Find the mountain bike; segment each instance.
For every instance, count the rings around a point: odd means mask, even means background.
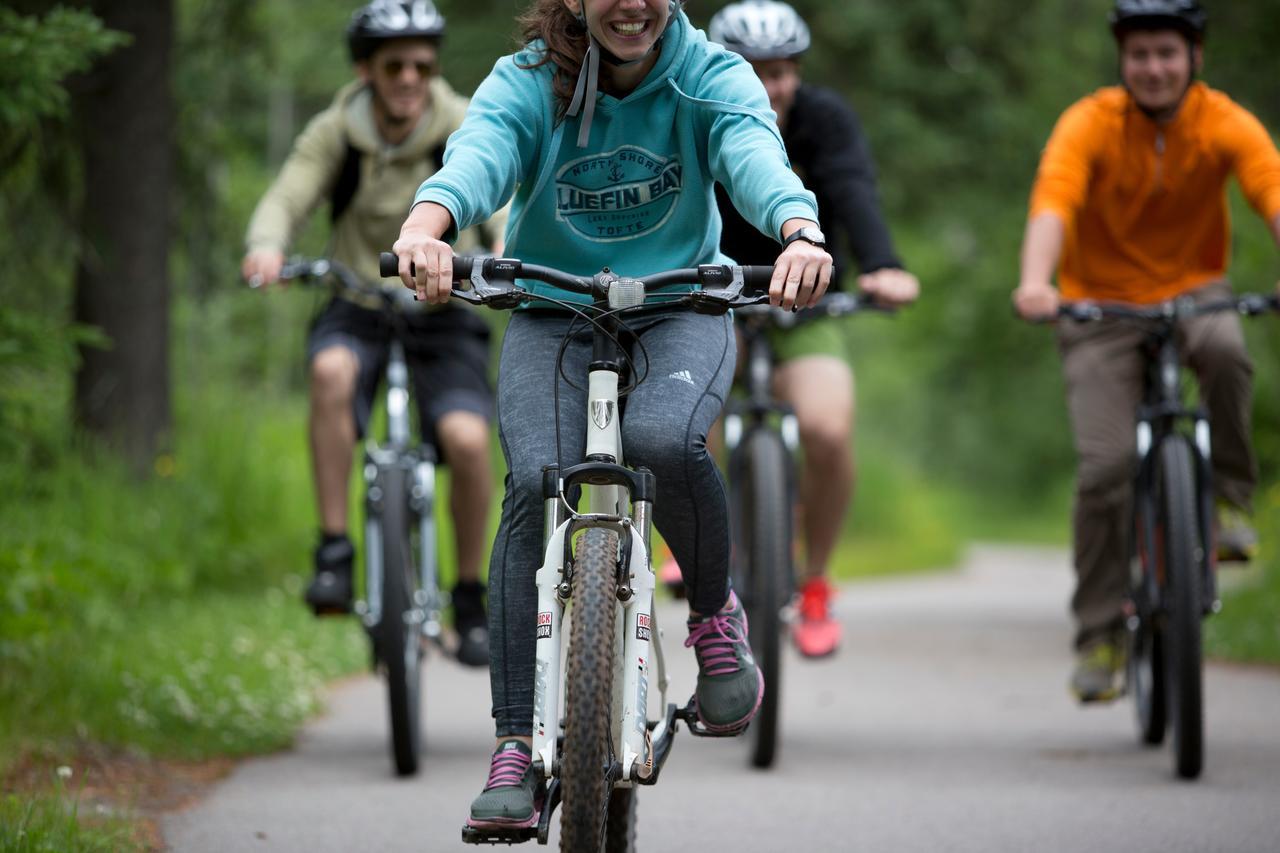
[[[355,603],[355,611],[371,641],[374,667],[385,677],[388,693],[391,755],[397,776],[416,774],[422,745],[421,722],[422,665],[428,640],[443,649],[443,610],[447,601],[439,586],[435,508],[435,448],[411,438],[410,390],[405,346],[410,334],[405,313],[418,309],[411,294],[402,288],[383,288],[365,283],[357,274],[335,260],[303,258],[284,265],[280,280],[296,280],[311,284],[334,282],[349,293],[361,295],[366,303],[381,304],[381,312],[392,331],[386,367],[386,424],[383,438],[366,442],[362,467],[365,486],[364,513],[364,597]]]
[[[560,806],[561,851],[634,850],[637,787],[656,784],[681,720],[697,735],[718,736],[701,725],[693,701],[682,707],[667,701],[668,680],[654,605],[655,580],[650,551],[651,520],[657,494],[654,474],[646,469],[626,467],[621,439],[621,400],[632,380],[630,357],[619,342],[625,319],[641,313],[684,308],[714,315],[768,298],[744,294],[744,288],[767,289],[773,267],[702,266],[625,279],[606,269],[588,278],[511,259],[454,259],[454,297],[475,304],[508,310],[540,297],[521,288],[516,279],[534,280],[593,297],[592,306],[580,306],[580,316],[592,326],[593,354],[587,379],[586,451],[582,462],[562,469],[556,461],[543,468],[545,557],[536,575],[538,617],[534,679],[533,764],[547,785],[537,826],[496,830],[463,827],[462,840],[471,843],[513,843],[533,838],[545,845],[554,811]],[[649,713],[650,671],[656,673],[660,714]],[[397,257],[386,252],[380,257],[383,276],[397,276]],[[655,293],[656,289],[700,284],[701,290]],[[589,487],[586,512],[580,512],[577,497],[582,486]],[[564,630],[567,605],[570,627]]]
[[[731,400],[724,419],[725,446],[729,454],[728,464],[733,555],[731,569],[734,585],[747,613],[752,651],[766,684],[759,711],[750,726],[750,764],[761,769],[773,765],[777,748],[781,689],[782,641],[797,586],[793,555],[793,528],[795,500],[795,454],[799,444],[799,427],[792,408],[773,397],[774,352],[768,333],[773,329],[789,329],[820,318],[845,316],[868,310],[893,311],[857,294],[827,293],[814,308],[793,312],[762,304],[735,310],[735,322],[741,332],[745,356],[739,383],[746,396]]]
[[[1081,323],[1113,317],[1141,323],[1149,334],[1143,344],[1146,365],[1142,398],[1137,411],[1131,559],[1126,623],[1127,647],[1126,691],[1133,694],[1139,738],[1148,745],[1160,745],[1171,728],[1174,772],[1185,780],[1198,777],[1204,765],[1202,619],[1221,608],[1216,582],[1209,422],[1205,409],[1190,400],[1184,387],[1176,331],[1181,320],[1226,310],[1253,317],[1277,309],[1276,296],[1245,294],[1198,304],[1188,297],[1148,306],[1078,303],[1060,305],[1059,314]]]

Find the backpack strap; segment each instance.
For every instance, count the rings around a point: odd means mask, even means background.
[[[337,176],[331,195],[330,221],[334,224],[349,207],[359,187],[363,154],[348,139],[343,162]],[[433,166],[433,173],[442,169],[445,147],[445,143],[441,142],[428,153]]]
[[[349,206],[359,186],[361,170],[362,153],[347,140],[345,155],[331,194],[331,202],[330,219],[331,223],[336,223]]]

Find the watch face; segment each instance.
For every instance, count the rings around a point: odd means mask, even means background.
[[[817,228],[806,228],[801,230],[803,230],[806,238],[813,242],[819,243],[825,246],[825,236],[822,231]]]

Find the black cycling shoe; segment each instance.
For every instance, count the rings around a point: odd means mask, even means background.
[[[489,664],[489,637],[484,599],[485,587],[481,582],[459,582],[453,589],[451,599],[454,610],[454,625],[459,637],[457,656],[459,662],[467,666],[482,667]]]
[[[305,593],[305,601],[318,616],[347,614],[351,612],[353,599],[353,569],[354,547],[346,535],[320,544],[314,553],[315,574]]]

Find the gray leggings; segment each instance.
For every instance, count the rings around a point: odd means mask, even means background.
[[[534,576],[543,558],[542,467],[557,461],[554,381],[559,383],[560,466],[564,468],[582,461],[584,450],[587,369],[592,354],[590,329],[575,334],[564,355],[564,372],[579,388],[572,388],[556,370],[556,356],[572,318],[560,312],[514,311],[505,335],[500,362],[497,401],[500,436],[508,468],[501,521],[492,553],[489,574],[492,702],[497,736],[531,735],[537,595]],[[654,522],[683,570],[692,610],[701,613],[718,612],[728,597],[729,536],[727,498],[723,480],[706,447],[706,434],[720,412],[734,373],[736,345],[730,318],[675,312],[648,316],[630,324],[640,343],[629,347],[640,382],[625,399],[622,433],[627,464],[648,467],[656,476],[657,494]]]

